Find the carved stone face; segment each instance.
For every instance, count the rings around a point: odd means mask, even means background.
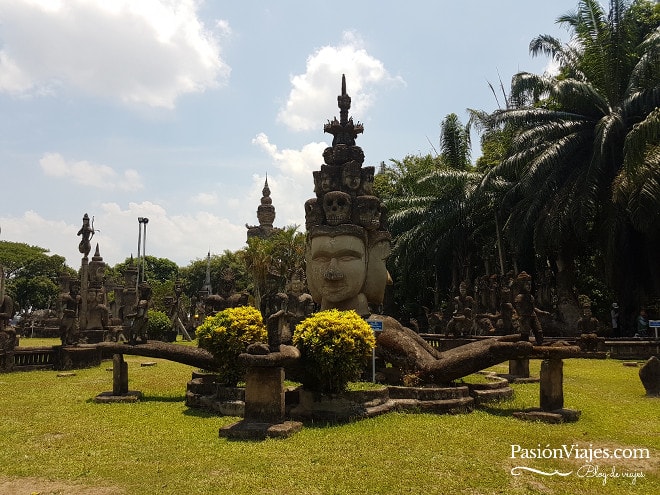
[[[342,182],[343,186],[351,192],[355,192],[360,186],[361,181],[361,177],[359,165],[355,162],[349,162],[342,170]]]
[[[334,165],[334,151],[332,147],[328,147],[326,148],[325,148],[322,155],[324,159],[324,162],[329,165]]]
[[[307,278],[310,292],[315,301],[320,302],[323,310],[340,306],[344,303],[357,297],[360,293],[365,281],[367,268],[366,257],[366,251],[364,243],[360,238],[350,235],[338,235],[336,236],[322,236],[314,237],[308,247],[307,258]]]
[[[321,193],[324,194],[333,190],[337,188],[337,186],[335,178],[331,172],[331,168],[328,166],[322,166],[319,175],[319,184]]]
[[[374,167],[363,167],[361,170],[361,193],[364,195],[373,195],[374,171]]]
[[[385,291],[388,279],[388,271],[386,267],[386,258],[390,255],[391,247],[389,239],[375,243],[369,250],[368,259],[368,271],[364,291],[369,303],[377,305],[382,304],[384,299]]]
[[[355,217],[355,223],[363,227],[368,230],[376,230],[380,225],[380,199],[374,196],[360,196],[356,198]]]
[[[331,191],[326,193],[323,200],[323,208],[328,225],[337,225],[350,222],[351,210],[351,198],[349,194],[339,191]]]
[[[364,163],[364,153],[361,147],[357,146],[351,146],[349,149],[349,156],[350,160],[353,160],[360,164]]]
[[[314,226],[322,224],[323,220],[323,210],[320,203],[317,198],[311,198],[305,202],[304,206],[305,210],[305,222],[307,230],[310,230]]]
[[[334,147],[334,163],[337,165],[343,164],[349,160],[350,155],[348,146],[344,144],[339,144]]]

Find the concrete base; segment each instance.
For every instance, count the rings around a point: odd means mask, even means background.
[[[126,393],[119,395],[115,395],[113,392],[109,391],[107,392],[103,392],[96,396],[94,400],[98,403],[127,403],[138,402],[142,396],[142,392],[138,391],[127,391]]]
[[[581,414],[581,411],[569,409],[559,409],[551,411],[545,411],[539,408],[532,408],[521,411],[512,413],[514,417],[523,420],[541,422],[552,424],[557,424],[567,422],[577,422]]]
[[[243,420],[219,429],[219,436],[224,438],[240,440],[263,440],[267,438],[286,438],[296,433],[302,429],[303,423],[294,421],[286,421],[279,423],[266,423],[252,422]]]

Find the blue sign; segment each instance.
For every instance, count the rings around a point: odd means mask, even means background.
[[[378,320],[367,320],[372,330],[375,330],[382,331],[383,327],[383,322]]]
[[[649,327],[652,328],[660,328],[660,320],[649,320]]]

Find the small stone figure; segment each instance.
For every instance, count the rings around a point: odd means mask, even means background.
[[[471,296],[467,295],[467,283],[464,281],[459,284],[459,295],[454,298],[454,312],[457,314],[461,314],[465,308],[474,309],[474,300]]]
[[[85,213],[83,219],[83,225],[76,235],[83,236],[79,244],[79,252],[83,254],[85,258],[89,256],[88,255],[91,250],[91,239],[95,232],[93,228],[93,224],[94,223],[90,224],[90,219],[87,213]]]
[[[14,306],[12,298],[8,294],[4,294],[0,300],[0,350],[8,351],[13,349],[16,345],[16,333],[14,329],[9,323],[14,314]]]
[[[599,321],[592,315],[592,311],[590,306],[583,306],[583,314],[581,318],[577,322],[577,328],[579,334],[596,334],[598,330]]]
[[[536,307],[534,298],[531,294],[532,277],[524,271],[518,275],[517,280],[520,292],[514,299],[514,306],[519,317],[519,321],[521,336],[521,340],[528,340],[532,332],[537,345],[543,344],[543,333],[541,324],[538,318],[539,315],[547,315],[551,314]]]
[[[139,285],[139,301],[137,307],[136,313],[129,315],[133,320],[129,330],[129,343],[134,344],[147,342],[148,318],[148,312],[152,291],[150,286],[145,281]]]
[[[69,293],[62,295],[62,300],[63,314],[60,325],[60,338],[63,345],[76,345],[79,341],[78,315],[81,299],[79,292],[79,282],[74,280],[69,282]]]
[[[470,335],[473,331],[474,327],[474,321],[471,307],[466,307],[459,313],[454,313],[446,328],[446,335],[448,336],[461,337]]]

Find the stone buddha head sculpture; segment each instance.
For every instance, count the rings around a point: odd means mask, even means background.
[[[367,275],[368,256],[366,231],[359,226],[348,224],[333,227],[325,226],[318,226],[312,229],[308,234],[306,250],[307,280],[309,289],[314,301],[321,305],[321,310],[336,308],[342,310],[354,309],[361,315],[369,314],[368,303],[363,291]]]

